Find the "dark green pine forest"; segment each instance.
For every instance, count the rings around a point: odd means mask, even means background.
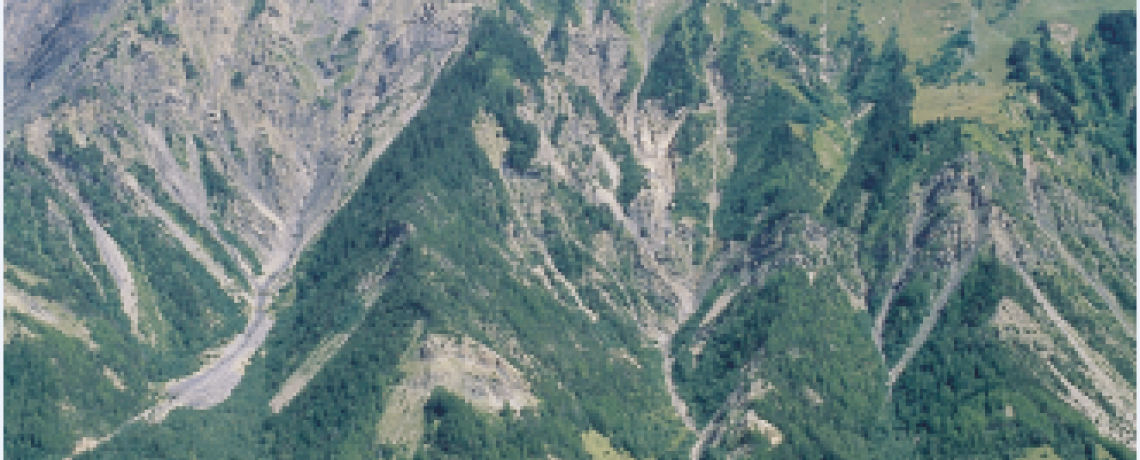
[[[873,23],[893,2],[841,2],[837,5],[693,0],[655,17],[630,1],[538,0],[471,9],[469,31],[423,91],[423,104],[398,131],[293,261],[264,311],[274,323],[225,401],[207,409],[178,408],[156,423],[138,416],[168,398],[161,384],[196,373],[230,337],[239,336],[254,306],[235,293],[260,293],[267,239],[244,227],[252,197],[286,175],[256,182],[241,173],[281,160],[273,149],[240,148],[238,137],[149,126],[151,136],[172,152],[173,164],[130,153],[142,142],[126,116],[95,135],[58,123],[41,140],[14,128],[5,137],[4,230],[5,293],[4,452],[12,458],[72,458],[759,459],[1135,459],[1135,434],[1116,422],[1134,420],[1136,367],[1135,324],[1135,251],[1112,238],[1134,239],[1136,162],[1136,11],[1100,11],[1076,34],[1032,14],[1028,2],[962,2],[980,16],[921,44],[902,20]],[[333,52],[314,110],[331,117],[352,115],[343,93],[369,57],[361,52],[388,33],[355,26],[334,34],[302,20],[285,28],[325,34],[300,47]],[[208,64],[180,48],[197,39],[181,32],[170,2],[148,0],[125,11],[131,40],[150,40],[131,60],[168,53],[193,85],[210,85]],[[94,226],[120,247],[136,285],[141,318],[129,318]],[[516,370],[534,404],[487,407],[485,388],[505,388]],[[265,89],[264,75],[237,65],[218,81],[237,93]],[[570,77],[595,58],[620,78],[612,88]],[[240,9],[246,25],[286,16],[285,7],[260,0]],[[205,201],[192,207],[167,181],[172,168],[189,175]],[[482,344],[494,358],[464,348],[455,357],[424,345],[439,337]],[[146,206],[154,204],[201,250],[192,254]],[[1073,387],[1109,413],[1097,421],[1067,396]],[[585,26],[603,23],[629,47],[616,52]],[[976,117],[939,98],[973,90]],[[346,155],[365,158],[381,140],[367,134]],[[279,408],[270,403],[305,372],[311,377]],[[94,103],[135,99],[86,91]],[[73,94],[49,110],[77,106],[83,99]],[[380,59],[398,63],[402,51],[393,46]],[[100,440],[92,450],[76,449],[83,437]],[[227,284],[200,262],[214,259]],[[414,406],[398,427],[390,414]],[[1008,317],[1030,332],[1011,336]],[[306,79],[292,85],[317,94]],[[928,9],[950,18],[950,6]],[[693,311],[680,311],[687,292]],[[651,144],[667,131],[668,145]]]

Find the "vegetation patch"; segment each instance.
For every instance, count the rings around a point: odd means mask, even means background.
[[[663,44],[650,65],[646,79],[641,88],[640,95],[643,99],[660,99],[663,109],[673,112],[683,107],[693,108],[708,98],[708,89],[704,81],[701,62],[713,38],[704,25],[702,2],[696,2],[676,19],[665,34]]]
[[[589,430],[582,433],[581,437],[584,448],[594,460],[632,460],[632,457],[628,456],[625,452],[615,449],[611,444],[608,438],[593,430]]]
[[[143,187],[168,214],[173,218],[174,222],[203,247],[214,261],[221,265],[229,277],[247,286],[248,282],[236,264],[223,247],[206,228],[201,225],[180,205],[169,196],[157,181],[156,173],[150,167],[140,163],[134,163],[128,170],[135,176]]]
[[[984,252],[966,275],[944,309],[934,331],[896,383],[892,400],[893,411],[904,429],[919,436],[916,453],[924,458],[959,458],[963,455],[979,455],[1003,452],[1014,456],[1029,448],[1050,445],[1062,458],[1086,458],[1103,441],[1089,421],[1054,396],[1043,384],[1021,352],[1001,341],[990,322],[1001,299],[1008,296],[1021,305],[1033,305],[1034,298],[1013,270],[1000,264],[992,252]]]

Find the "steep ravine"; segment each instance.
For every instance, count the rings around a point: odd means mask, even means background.
[[[648,190],[642,190],[634,205],[642,211],[638,220],[622,206],[610,190],[600,187],[584,194],[593,196],[606,207],[636,243],[637,251],[636,258],[668,288],[667,296],[675,301],[672,312],[662,312],[644,329],[662,355],[663,378],[672,406],[687,429],[696,432],[698,428],[689,413],[687,405],[677,392],[673,376],[672,337],[695,311],[695,296],[691,287],[697,284],[693,276],[700,276],[702,269],[688,270],[658,261],[663,247],[678,247],[674,243],[679,232],[668,232],[675,225],[669,209],[676,180],[668,153],[668,147],[684,119],[685,112],[672,116],[646,106],[637,98],[648,68],[643,63],[652,61],[654,51],[649,42],[656,24],[666,18],[661,15],[677,2],[647,5],[639,1],[634,22],[640,40],[632,40],[620,35],[621,31],[606,13],[601,22],[590,19],[577,30],[584,42],[599,42],[595,46],[608,48],[607,56],[623,56],[627,48],[632,48],[633,55],[642,62],[640,81],[632,90],[632,101],[619,108],[611,82],[623,80],[613,72],[629,72],[604,60],[591,49],[572,47],[566,66],[552,65],[563,70],[572,81],[589,89],[605,112],[614,118],[622,135],[632,148],[636,160],[650,171]],[[617,160],[602,148],[594,153],[601,156],[604,163],[616,166],[610,168],[611,174],[616,171]],[[568,165],[555,164],[553,171],[565,171]],[[612,72],[589,72],[595,69],[606,69]],[[690,260],[686,255],[680,260]]]
[[[248,318],[244,330],[207,353],[209,361],[193,374],[163,383],[164,400],[124,423],[158,423],[179,406],[206,410],[225,401],[242,380],[245,368],[262,345],[274,322],[273,303],[302,252],[352,194],[364,175],[357,172],[376,159],[429,98],[431,86],[452,54],[464,47],[473,12],[466,8],[444,8],[425,21],[419,20],[424,4],[355,6],[347,18],[357,27],[379,32],[399,24],[392,32],[378,33],[360,60],[356,78],[340,83],[345,89],[330,94],[335,110],[321,112],[299,101],[288,86],[280,86],[281,69],[257,63],[263,53],[305,58],[303,28],[292,28],[290,18],[322,18],[319,5],[279,4],[256,25],[243,27],[230,20],[247,16],[228,5],[207,14],[208,5],[171,5],[182,54],[143,40],[141,46],[149,52],[142,59],[121,64],[138,71],[102,73],[109,85],[129,92],[166,94],[167,107],[150,100],[137,104],[111,100],[89,103],[88,107],[131,111],[116,122],[133,124],[138,137],[122,144],[122,160],[137,160],[154,165],[164,189],[208,228],[214,228],[199,167],[183,168],[175,161],[174,149],[190,150],[188,160],[197,163],[197,155],[212,157],[235,193],[220,221],[255,250],[261,272],[255,274],[239,255],[235,255],[249,280],[249,292],[231,291],[246,301]],[[137,296],[127,260],[57,170],[58,185],[74,199],[95,236],[100,255],[113,274],[132,332],[141,339]],[[138,213],[158,217],[169,234],[226,287],[237,288],[218,263],[130,175],[119,177],[122,187],[132,193],[142,206]],[[208,94],[210,87],[185,78],[176,62],[207,50],[215,61],[231,62],[245,77],[244,87],[225,83],[220,94]],[[29,124],[42,127],[62,121],[78,136],[99,136],[106,121],[82,111],[73,111]],[[266,148],[281,161],[250,167],[239,146],[245,146],[247,155]],[[100,45],[120,46],[113,38],[139,40],[129,21],[122,30],[108,32]],[[123,427],[98,438],[84,437],[76,447],[76,453],[93,449],[114,437]],[[178,126],[155,125],[152,111],[178,112]],[[290,67],[295,82],[308,82],[312,68],[300,61]],[[325,18],[311,32],[336,33],[350,28]],[[280,40],[265,42],[253,39],[268,27]],[[168,144],[171,133],[183,133],[187,148]],[[212,133],[231,136],[228,148],[214,143]],[[230,81],[231,75],[206,75],[197,78]],[[309,139],[293,145],[279,143],[285,139]],[[216,46],[199,48],[192,45],[212,41]],[[318,84],[332,90],[332,79]],[[241,56],[254,55],[252,66]],[[346,113],[349,120],[330,120]],[[378,87],[375,80],[389,82]]]
[[[874,448],[879,427],[862,405],[904,420],[909,409],[890,397],[923,377],[961,303],[977,284],[970,270],[989,267],[991,247],[1027,288],[1002,301],[993,322],[1015,353],[984,355],[1028,370],[1058,417],[1093,421],[1087,444],[1135,446],[1135,387],[1122,372],[1136,363],[1111,354],[1134,349],[1135,330],[1119,282],[1120,259],[1099,267],[1092,249],[1120,250],[1113,197],[1093,202],[1078,185],[1055,194],[1065,163],[1005,162],[1006,127],[972,125],[923,138],[943,122],[904,124],[923,151],[877,206],[899,211],[896,222],[863,222],[901,250],[885,265],[859,266],[877,243],[830,218],[829,197],[851,169],[855,145],[886,121],[867,115],[875,97],[854,94],[851,81],[880,79],[876,38],[855,20],[870,11],[878,32],[892,25],[869,4],[856,11],[806,5],[670,0],[470,3],[384,0],[342,4],[286,0],[248,3],[132,2],[103,35],[78,37],[91,46],[60,64],[96,85],[77,100],[63,100],[15,130],[61,192],[50,199],[56,221],[75,224],[62,246],[78,257],[68,273],[91,277],[113,318],[84,317],[83,305],[34,290],[45,270],[12,271],[11,334],[20,347],[77,345],[103,354],[116,347],[107,331],[145,355],[165,345],[173,371],[138,370],[115,355],[86,376],[136,404],[120,414],[91,416],[65,428],[74,455],[109,455],[138,443],[185,442],[167,433],[191,420],[193,436],[234,426],[235,451],[216,445],[189,453],[242,456],[295,450],[297,456],[393,448],[447,453],[449,437],[478,439],[485,447],[507,437],[481,428],[540,433],[537,452],[564,459],[599,438],[634,457],[739,456],[806,452],[830,441]],[[175,343],[168,314],[210,304],[162,287],[149,270],[164,266],[123,236],[52,144],[55,131],[68,132],[109,176],[123,216],[151,226],[218,298],[235,300],[196,342]],[[434,139],[453,139],[413,121],[423,108],[450,120],[450,108],[430,100],[440,73],[487,57],[492,83],[517,89],[522,97],[483,101],[470,127],[476,144],[440,150]],[[704,32],[713,38],[701,58],[679,53],[701,100],[663,109],[681,89],[672,86],[649,101],[641,92],[663,42],[704,43]],[[483,423],[446,432],[424,421],[426,405],[439,388],[458,406],[433,409]],[[391,243],[384,229],[358,230],[385,219],[417,222],[385,255],[357,251],[361,241]],[[789,113],[743,110],[777,88],[791,94]],[[517,50],[543,55],[520,65],[494,49],[509,34]],[[559,61],[549,55],[556,14],[569,47]],[[474,21],[497,20],[495,33],[467,48]],[[503,160],[520,141],[536,150],[521,166]],[[416,146],[388,147],[404,131],[428,132]],[[769,155],[802,153],[803,166],[768,163]],[[351,439],[330,437],[342,421],[363,427]],[[746,140],[751,121],[782,135]],[[763,291],[793,275],[796,295]],[[357,190],[375,162],[388,175]],[[373,384],[362,398],[341,396],[362,380]],[[408,204],[387,194],[392,182],[407,186]],[[57,75],[35,94],[66,92]],[[1095,232],[1067,227],[1108,215]],[[896,433],[921,445],[927,434],[900,427]],[[838,16],[853,18],[848,38],[841,27],[826,29]],[[731,350],[742,329],[762,338]],[[909,54],[902,58],[922,68],[934,58]],[[74,413],[73,395],[49,403]],[[457,166],[474,154],[478,175]],[[492,204],[493,213],[469,212],[480,200]],[[728,61],[738,57],[756,66],[733,70]],[[976,181],[1002,188],[993,200]],[[954,134],[972,138],[968,147],[952,146]],[[27,97],[14,101],[21,114],[33,109]],[[772,137],[797,148],[768,150]],[[362,196],[370,206],[344,208]],[[735,224],[749,231],[725,237]],[[309,258],[310,248],[334,249]]]
[[[147,340],[140,331],[138,325],[139,316],[137,292],[132,272],[118,244],[95,218],[88,204],[84,202],[74,185],[68,182],[64,173],[59,167],[46,159],[46,152],[36,148],[36,143],[32,143],[31,153],[39,156],[50,169],[58,188],[71,198],[71,202],[80,212],[88,229],[92,232],[101,261],[109,270],[116,285],[123,311],[130,322],[130,329],[133,335],[143,341]]]
[[[1047,216],[1042,213],[1042,204],[1036,192],[1036,183],[1038,179],[1038,167],[1027,152],[1022,158],[1026,173],[1024,180],[1025,191],[1029,201],[1029,210],[1037,227],[1046,237],[1051,244],[1059,253],[1066,265],[1073,269],[1084,282],[1093,288],[1098,295],[1108,304],[1117,321],[1120,325],[1131,338],[1136,338],[1134,321],[1128,319],[1115,296],[1110,293],[1099,280],[1090,276],[1083,266],[1068,250],[1057,235],[1055,231],[1049,224],[1053,220],[1046,220]]]

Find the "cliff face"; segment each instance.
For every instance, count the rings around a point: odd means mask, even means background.
[[[6,450],[27,457],[357,456],[570,457],[615,453],[637,457],[938,457],[1135,455],[1135,12],[1048,3],[817,3],[562,1],[333,3],[267,0],[249,3],[148,1],[138,3],[67,2],[6,5],[5,272]]]

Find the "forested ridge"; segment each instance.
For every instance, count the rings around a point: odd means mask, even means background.
[[[629,1],[510,0],[472,8],[429,3],[377,13],[372,2],[346,6],[336,19],[300,19],[284,5],[260,0],[239,6],[235,44],[258,51],[237,60],[219,44],[221,72],[199,51],[204,14],[173,1],[145,1],[118,9],[77,62],[75,72],[145,73],[170,59],[180,86],[138,93],[109,76],[50,100],[42,116],[5,133],[5,453],[15,458],[808,458],[923,459],[1135,458],[1135,285],[1135,12],[1012,1],[778,3],[699,0],[648,6]],[[225,393],[214,404],[177,406],[171,384],[203,373],[223,361],[241,382],[200,387]],[[305,120],[341,150],[331,153],[275,123]],[[248,331],[259,316],[270,324],[263,342]],[[246,357],[226,354],[246,341],[257,341]],[[281,100],[305,110],[279,114]]]

